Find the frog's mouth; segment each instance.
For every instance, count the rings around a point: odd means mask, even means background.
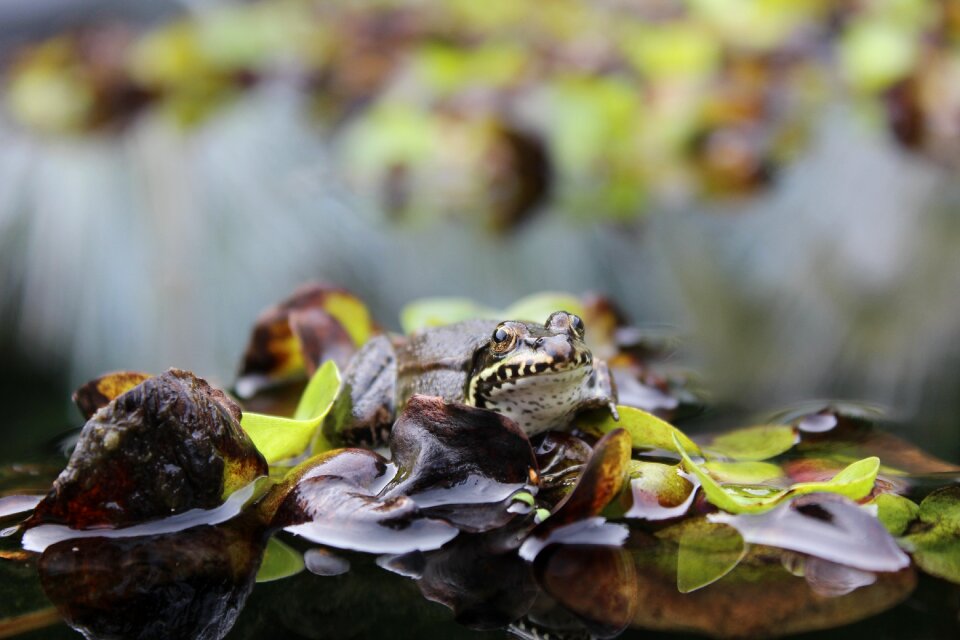
[[[516,362],[499,362],[479,372],[473,376],[468,387],[467,399],[469,403],[480,408],[490,408],[496,410],[503,404],[501,397],[507,395],[519,395],[530,396],[528,403],[534,408],[549,405],[575,405],[581,384],[592,374],[592,354],[588,351],[582,351],[567,359],[532,358]]]

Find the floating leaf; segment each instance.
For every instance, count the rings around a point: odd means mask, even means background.
[[[912,553],[915,563],[924,571],[930,574],[960,584],[960,487],[948,486],[937,490],[928,495],[920,504],[918,514],[921,529],[902,538],[905,548]]]
[[[793,485],[788,489],[781,489],[760,485],[728,485],[722,486],[700,466],[689,457],[679,439],[675,439],[676,446],[682,456],[684,468],[695,475],[701,482],[708,501],[721,509],[733,513],[758,513],[770,509],[788,497],[815,492],[826,492],[840,494],[852,499],[860,499],[869,494],[873,487],[879,468],[879,459],[874,457],[858,461],[843,469],[828,481],[799,483]]]
[[[713,461],[707,461],[703,466],[713,478],[722,483],[755,484],[774,483],[785,479],[785,474],[779,465],[760,461],[739,461],[735,462]]]
[[[256,578],[257,583],[269,582],[293,576],[303,571],[305,564],[302,554],[291,547],[285,544],[275,537],[271,537],[266,547]]]
[[[583,317],[585,313],[585,308],[579,298],[571,294],[554,292],[545,292],[525,297],[517,301],[505,309],[500,315],[503,319],[516,320],[537,323],[545,323],[547,319],[553,312],[561,310]]]
[[[630,436],[633,448],[638,449],[648,448],[680,452],[680,447],[696,455],[700,455],[700,448],[683,433],[668,423],[645,411],[632,407],[618,405],[619,421],[613,419],[608,411],[599,411],[587,412],[578,417],[576,423],[579,428],[589,433],[604,434],[619,428],[624,429]]]
[[[243,413],[241,424],[257,448],[270,464],[302,454],[313,443],[313,451],[317,453],[329,449],[331,445],[326,441],[319,427],[330,409],[339,391],[341,384],[339,371],[334,361],[327,361],[312,377],[303,394],[292,419],[250,412]]]
[[[724,524],[713,523],[703,519],[688,521],[681,527],[678,542],[677,571],[677,588],[682,593],[688,593],[702,588],[722,578],[735,568],[746,553],[746,547],[744,539],[736,529]]]
[[[705,447],[711,453],[741,461],[760,461],[775,457],[791,449],[799,440],[798,436],[793,427],[782,425],[761,425],[741,429],[715,437],[711,443]]]
[[[890,493],[881,493],[870,502],[878,507],[877,517],[892,535],[897,536],[903,535],[912,521],[918,517],[919,507],[916,503],[904,497]]]

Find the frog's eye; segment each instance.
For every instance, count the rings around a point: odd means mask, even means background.
[[[507,350],[511,346],[514,341],[515,336],[515,332],[508,327],[500,324],[494,331],[492,337],[492,344],[493,348],[496,352],[501,353]]]
[[[582,338],[584,336],[585,328],[584,324],[582,320],[579,316],[570,314],[570,326],[577,335],[577,336]]]

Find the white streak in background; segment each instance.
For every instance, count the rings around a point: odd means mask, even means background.
[[[519,557],[531,563],[543,549],[552,544],[571,544],[609,546],[621,546],[626,540],[629,535],[629,530],[625,525],[609,523],[602,517],[596,516],[558,527],[550,531],[545,538],[530,536],[523,542],[518,551]]]
[[[707,515],[709,522],[728,524],[738,530],[746,542],[771,546],[807,554],[826,560],[865,571],[893,572],[909,566],[910,560],[872,512],[843,497],[812,494],[785,503],[765,513],[756,515],[734,515],[722,512]],[[796,508],[802,505],[814,506],[828,515],[829,521],[805,514]]]
[[[122,528],[109,528],[76,530],[63,525],[55,525],[49,524],[36,526],[25,531],[22,540],[22,546],[25,550],[41,553],[51,545],[65,540],[100,537],[113,538],[126,538],[158,535],[178,532],[202,525],[216,525],[227,521],[239,514],[246,503],[253,495],[258,482],[254,481],[230,495],[224,503],[213,509],[194,509],[165,518]]]
[[[870,130],[849,110],[836,106],[826,112],[810,146],[793,164],[785,166],[773,191],[734,212],[723,206],[659,217],[650,234],[659,237],[663,258],[672,263],[675,288],[684,298],[701,350],[712,364],[709,385],[742,402],[751,400],[766,407],[801,397],[846,395],[879,401],[911,413],[936,389],[937,377],[960,359],[960,210],[955,176],[914,155],[904,153],[880,130]]]

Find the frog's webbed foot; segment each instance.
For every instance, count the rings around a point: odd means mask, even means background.
[[[379,336],[374,338],[363,347],[344,372],[342,390],[324,424],[324,433],[334,444],[347,445],[363,444],[373,446],[384,443],[388,438],[395,414],[395,404],[396,356],[387,336]]]
[[[619,413],[617,409],[617,396],[615,383],[605,361],[594,358],[592,367],[593,371],[585,383],[584,403],[587,407],[602,408],[608,409],[615,420],[619,420]]]

